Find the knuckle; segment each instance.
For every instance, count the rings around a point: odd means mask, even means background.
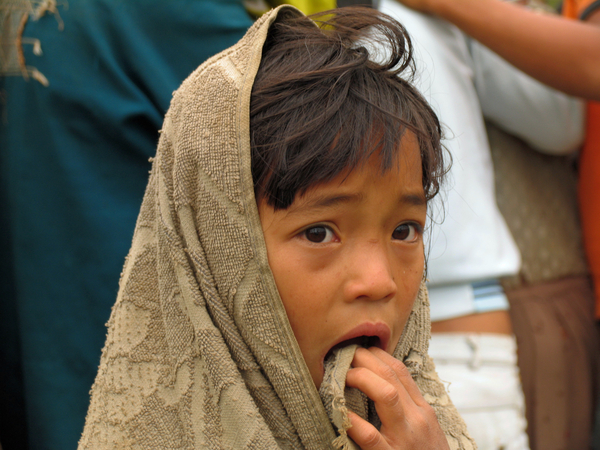
[[[381,375],[384,379],[391,380],[397,380],[398,376],[396,372],[393,367],[388,366],[384,366],[386,367],[381,368]]]
[[[407,377],[412,378],[410,373],[407,368],[401,361],[397,360],[396,360],[392,362],[391,361],[391,366],[393,370],[394,370],[398,377],[404,378]]]
[[[422,408],[424,412],[427,417],[437,418],[437,416],[435,410],[430,404],[426,403],[422,406]]]
[[[400,395],[397,389],[390,385],[381,390],[382,400],[386,405],[391,407],[396,406],[400,401]]]
[[[421,432],[428,433],[437,423],[437,417],[434,410],[431,406],[427,405],[420,408],[420,413],[413,415],[413,426]]]
[[[410,428],[413,432],[412,434],[415,436],[419,436],[428,434],[430,426],[429,427],[429,422],[423,414],[413,414],[408,421],[410,424]]]
[[[364,444],[367,448],[376,447],[380,444],[381,439],[381,435],[380,434],[376,429],[372,428],[373,429],[370,429],[364,434],[363,439]]]

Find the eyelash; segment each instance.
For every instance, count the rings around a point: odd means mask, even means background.
[[[414,235],[410,240],[405,238],[406,239],[402,239],[398,238],[397,240],[400,240],[406,242],[415,242],[422,233],[422,227],[420,224],[412,222],[407,222],[409,223],[405,223],[398,225],[392,234],[392,238],[396,232],[399,228],[407,226],[412,228],[409,231],[409,236]]]
[[[303,236],[308,241],[315,244],[324,244],[332,242],[337,238],[336,234],[329,226],[317,224],[310,227],[301,232],[299,236]],[[393,239],[405,242],[415,242],[422,233],[422,227],[419,223],[409,222],[398,225],[394,230],[392,234]],[[403,227],[410,227],[408,237],[412,237],[410,239],[398,237],[394,239],[394,235],[398,229]],[[323,230],[320,233],[326,233],[322,240],[311,240],[309,237],[309,231]],[[403,228],[402,232],[404,232]]]
[[[337,237],[334,232],[329,226],[323,225],[318,225],[318,224],[310,227],[299,233],[308,241],[315,244],[323,244],[327,243],[332,242],[332,239]],[[323,240],[321,241],[314,241],[309,238],[308,233],[313,230],[318,230],[316,229],[321,229],[325,230],[325,238],[329,237],[328,241]]]

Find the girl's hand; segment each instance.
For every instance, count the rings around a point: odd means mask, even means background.
[[[347,434],[364,450],[400,449],[405,450],[432,450],[449,449],[445,436],[437,420],[435,411],[424,399],[404,364],[381,349],[373,347],[369,349],[357,348],[352,365],[354,367],[348,372],[346,384],[359,389],[375,402],[376,409],[382,424],[380,431],[354,413],[349,413],[352,425]]]

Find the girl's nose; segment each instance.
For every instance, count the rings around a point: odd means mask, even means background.
[[[389,254],[385,246],[380,243],[368,243],[353,256],[347,275],[348,277],[344,288],[345,298],[349,301],[359,300],[359,299],[372,301],[385,300],[389,300],[395,296],[397,289],[396,281],[393,272]]]

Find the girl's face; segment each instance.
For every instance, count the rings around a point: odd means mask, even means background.
[[[423,188],[420,152],[415,137],[408,132],[402,140],[398,164],[381,175],[379,157],[375,153],[363,167],[339,175],[329,182],[313,186],[302,196],[298,196],[288,209],[276,211],[264,201],[260,201],[258,207],[266,243],[269,263],[289,320],[315,385],[319,387],[323,378],[323,361],[332,348],[353,343],[380,347],[389,353],[393,352],[400,338],[418,292],[424,269],[423,231],[426,219],[426,202]]]

